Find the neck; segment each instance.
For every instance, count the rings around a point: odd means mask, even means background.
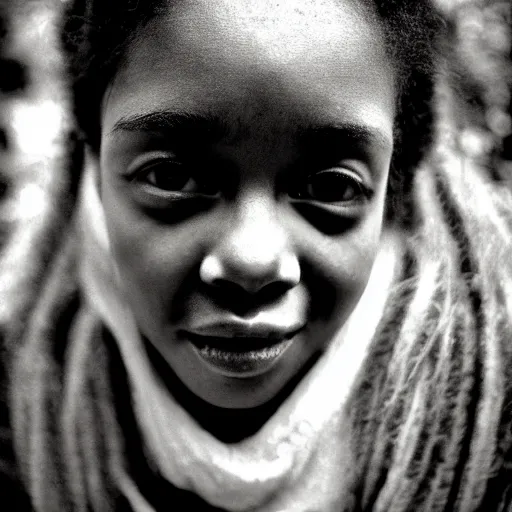
[[[149,358],[156,372],[164,383],[167,389],[181,406],[206,430],[222,442],[229,443],[236,443],[255,434],[270,418],[291,393],[301,379],[307,374],[318,358],[320,354],[311,359],[298,375],[294,376],[273,399],[257,407],[245,409],[232,409],[215,406],[203,400],[189,390],[178,378],[160,353],[148,340],[144,338],[144,345]]]

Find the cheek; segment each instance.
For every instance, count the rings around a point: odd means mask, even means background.
[[[158,223],[130,207],[106,190],[104,196],[105,211],[112,255],[118,271],[121,289],[132,310],[141,329],[148,336],[156,327],[168,323],[170,315],[180,315],[175,306],[179,303],[179,298],[200,262],[201,249],[199,239],[191,235],[192,231],[189,226],[170,226]]]
[[[372,267],[379,249],[381,232],[381,220],[377,217],[373,217],[354,230],[337,237],[325,237],[321,243],[316,243],[313,250],[309,254],[309,265],[304,266],[304,279],[308,281],[311,294],[312,304],[311,316],[324,322],[332,322],[338,325],[344,323],[358,302],[368,282]]]

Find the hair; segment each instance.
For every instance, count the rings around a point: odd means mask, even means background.
[[[358,485],[355,494],[356,510],[400,511],[421,510],[505,510],[507,500],[512,500],[512,470],[502,462],[512,457],[512,366],[511,362],[512,312],[512,200],[509,192],[492,184],[484,169],[471,160],[464,160],[450,148],[450,128],[442,117],[445,98],[437,92],[441,60],[437,38],[444,23],[427,0],[363,0],[375,9],[385,31],[387,48],[396,66],[399,79],[396,129],[397,139],[388,198],[390,218],[407,233],[403,270],[390,297],[350,404]],[[135,41],[139,29],[162,9],[162,0],[134,2],[117,0],[76,0],[69,5],[63,30],[64,46],[69,57],[76,117],[85,139],[95,151],[99,151],[99,106],[105,90],[130,45]],[[64,467],[69,475],[77,467],[79,446],[66,452],[46,475],[40,464],[49,465],[56,451],[46,438],[33,442],[23,470],[30,489],[41,489]],[[44,436],[50,428],[44,399],[55,384],[42,362],[36,395],[20,397],[13,390],[13,401],[31,412],[27,415]],[[37,319],[20,344],[28,345],[41,334],[41,317],[51,321],[63,300],[48,284],[44,300],[40,300],[31,315]],[[123,457],[121,447],[110,447],[110,457]],[[62,411],[66,428],[75,411]],[[106,411],[109,430],[120,428]],[[101,456],[96,451],[87,464],[100,464]],[[102,510],[102,497],[94,496],[95,509]],[[52,510],[38,494],[40,510]],[[62,263],[52,271],[58,280],[62,272]],[[26,437],[29,419],[18,427]],[[66,503],[65,498],[52,498],[54,503]],[[94,423],[94,411],[88,411],[90,422]],[[91,319],[80,319],[91,328]],[[54,483],[55,494],[63,485]],[[102,486],[96,481],[96,492],[101,492]],[[84,426],[84,435],[93,436]]]

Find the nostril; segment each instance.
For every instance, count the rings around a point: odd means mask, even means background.
[[[206,283],[206,294],[222,309],[234,312],[235,314],[242,315],[251,309],[252,297],[243,287],[229,280],[219,278]]]
[[[7,150],[8,148],[8,139],[6,131],[4,129],[0,128],[0,150]]]
[[[238,300],[246,301],[248,297],[252,297],[260,293],[264,286],[254,280],[250,281],[246,280],[243,282],[239,282],[232,280],[222,278],[218,278],[210,282],[212,288],[227,296],[228,295]]]
[[[4,93],[13,92],[25,88],[27,84],[27,74],[25,69],[20,62],[10,59],[0,59],[0,91]]]
[[[247,287],[225,279],[218,279],[209,284],[207,293],[218,305],[224,309],[232,311],[236,314],[240,315],[244,315],[263,306],[274,303],[280,299],[292,286],[284,282],[273,282],[265,284],[262,286]]]
[[[219,278],[211,280],[210,284],[213,288],[218,289],[222,289],[226,293],[237,294],[242,294],[245,292],[244,288],[240,285],[227,279]]]
[[[0,200],[4,198],[7,195],[8,185],[7,181],[1,175],[0,178]]]
[[[257,293],[255,299],[257,299],[259,303],[265,304],[274,302],[275,301],[285,294],[292,288],[292,284],[282,281],[274,281],[263,286]]]
[[[211,289],[215,294],[244,302],[257,303],[272,301],[299,283],[301,274],[299,261],[293,251],[280,251],[276,250],[262,257],[257,251],[253,252],[246,251],[242,254],[235,251],[230,245],[229,250],[221,246],[218,250],[206,255],[201,263],[199,271],[201,281]]]

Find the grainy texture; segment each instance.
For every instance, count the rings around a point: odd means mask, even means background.
[[[437,139],[430,159],[418,172],[415,202],[421,221],[412,239],[405,281],[392,298],[361,387],[360,400],[354,406],[354,423],[359,429],[358,469],[365,477],[357,495],[364,508],[386,511],[419,510],[510,510],[512,506],[511,473],[512,375],[511,320],[506,311],[512,311],[510,235],[512,228],[511,200],[505,184],[512,176],[511,132],[511,17],[509,1],[437,1],[450,27],[445,71],[437,90]],[[101,456],[95,452],[104,439],[92,439],[99,433],[78,429],[77,410],[69,410],[70,430],[53,432],[52,422],[60,405],[63,346],[54,343],[56,333],[68,333],[71,325],[52,325],[57,318],[72,318],[82,333],[97,333],[94,320],[80,309],[72,273],[73,251],[72,215],[81,159],[74,137],[70,103],[58,42],[57,29],[62,1],[5,0],[0,5],[0,331],[2,350],[0,413],[0,492],[18,500],[17,511],[27,505],[16,483],[21,469],[32,486],[36,500],[51,510],[71,510],[70,503],[63,503],[58,489],[72,489],[68,496],[78,510],[85,510],[86,493],[94,510],[108,510],[100,490]],[[18,355],[21,342],[32,362],[32,371],[18,370],[15,394],[32,398],[18,401],[21,433],[18,451],[26,456],[16,468],[9,423],[4,371]],[[62,441],[67,448],[68,476],[72,475],[73,463],[86,459],[97,473],[94,481],[81,482],[79,473],[73,481],[64,482],[54,452]],[[78,390],[86,396],[107,395],[123,384],[122,375],[116,385],[96,379]],[[101,400],[91,400],[80,412],[80,419],[113,415]],[[116,360],[115,349],[100,347],[93,354],[106,366]],[[108,446],[112,457],[121,457],[123,443],[114,431],[107,434],[116,442]],[[72,352],[73,363],[92,355]],[[153,491],[164,496],[163,484],[152,484]],[[44,464],[44,481],[33,477]],[[78,452],[92,445],[90,459]]]

